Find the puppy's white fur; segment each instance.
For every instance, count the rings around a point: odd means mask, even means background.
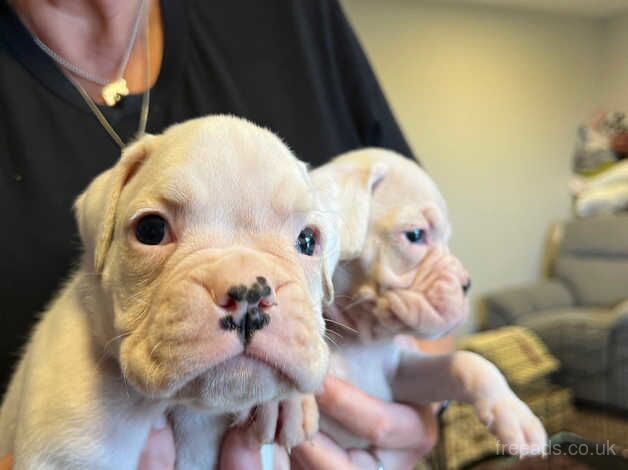
[[[422,355],[402,340],[392,341],[397,332],[425,338],[438,337],[450,331],[464,320],[468,308],[462,288],[470,279],[459,260],[450,253],[447,245],[451,230],[445,202],[433,181],[416,163],[384,149],[364,149],[342,155],[311,173],[314,183],[322,187],[336,186],[336,195],[329,191],[328,209],[340,213],[341,263],[333,276],[337,300],[327,311],[335,343],[339,343],[332,353],[331,373],[349,381],[370,394],[379,398],[417,404],[449,400],[471,403],[480,418],[501,441],[518,449],[521,454],[543,452],[547,435],[540,422],[509,388],[505,379],[495,366],[479,356],[468,352],[432,357]],[[371,444],[352,435],[329,417],[322,416],[321,429],[346,448],[363,447]],[[417,230],[422,234],[420,240],[411,242],[407,234]],[[393,423],[381,423],[384,429]]]
[[[41,318],[19,363],[3,403],[0,416],[0,455],[13,453],[15,469],[134,469],[152,424],[167,415],[174,425],[178,469],[214,467],[221,435],[236,417],[247,416],[251,408],[261,403],[272,403],[300,392],[311,393],[319,387],[329,365],[321,308],[324,295],[331,296],[331,270],[337,258],[334,224],[322,208],[303,166],[273,133],[234,117],[216,116],[177,124],[158,136],[146,136],[128,148],[117,165],[97,177],[76,202],[76,214],[85,251],[79,268]],[[259,275],[266,278],[273,291],[263,308],[270,318],[270,324],[255,332],[247,344],[236,333],[220,327],[220,319],[231,314],[236,322],[246,313],[241,304],[229,307],[228,287],[254,283]],[[158,245],[141,244],[135,237],[135,226],[145,214],[160,214],[169,225],[164,241]],[[313,257],[297,253],[294,241],[305,226],[314,226],[320,240]]]

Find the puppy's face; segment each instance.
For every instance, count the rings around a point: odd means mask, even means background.
[[[465,293],[470,284],[469,277],[459,260],[449,253],[447,243],[451,230],[444,201],[434,183],[418,165],[389,151],[369,149],[348,154],[329,164],[332,168],[336,165],[340,174],[344,173],[346,178],[354,178],[368,183],[359,197],[370,200],[364,219],[365,232],[353,259],[339,266],[334,277],[337,295],[334,308],[330,310],[329,316],[358,330],[361,338],[388,336],[400,332],[410,332],[423,337],[436,337],[448,332],[465,319],[468,310]],[[361,231],[355,230],[343,230],[343,248],[348,243],[355,243],[355,234]],[[354,204],[349,203],[340,211],[346,213]],[[354,228],[356,220],[348,221]]]
[[[77,204],[82,234],[87,246],[86,260],[90,261],[90,247],[94,249],[93,270],[100,272],[102,303],[112,307],[96,329],[119,361],[125,379],[146,395],[169,398],[216,411],[235,411],[277,397],[287,390],[313,391],[320,386],[328,364],[321,310],[324,295],[326,246],[334,235],[311,187],[303,166],[274,135],[245,121],[226,117],[209,117],[172,127],[161,136],[144,138],[127,151],[120,162],[103,181],[96,180]],[[111,185],[120,185],[117,197],[111,195]]]

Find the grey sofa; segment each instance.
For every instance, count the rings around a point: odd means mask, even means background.
[[[572,389],[577,399],[628,409],[628,214],[570,220],[554,227],[548,248],[547,278],[534,284],[505,290],[488,295],[485,299],[486,314],[484,328],[493,328],[513,324],[529,327],[537,333],[561,362],[561,369],[555,378],[559,383]]]

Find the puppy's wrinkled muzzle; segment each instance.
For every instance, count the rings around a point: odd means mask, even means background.
[[[396,274],[386,266],[377,265],[373,268],[379,276],[373,276],[380,282],[366,282],[357,288],[351,300],[345,305],[342,299],[336,302],[343,316],[347,323],[360,332],[360,337],[374,339],[409,330],[416,335],[427,338],[437,337],[450,331],[465,319],[468,311],[467,293],[471,286],[470,277],[458,259],[440,247],[429,248],[427,253],[416,268],[401,275]]]
[[[309,297],[302,274],[261,250],[238,247],[226,249],[213,249],[194,253],[181,260],[170,276],[165,278],[143,322],[132,336],[123,340],[122,359],[129,382],[153,396],[171,396],[176,392],[178,398],[192,398],[212,407],[212,394],[223,395],[226,390],[239,390],[230,396],[240,402],[272,398],[280,388],[289,386],[309,392],[319,386],[326,369],[327,351],[316,316],[321,314]]]

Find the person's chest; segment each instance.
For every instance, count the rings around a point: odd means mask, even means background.
[[[278,133],[301,159],[315,166],[343,151],[361,145],[340,83],[334,80],[334,61],[324,44],[312,44],[314,32],[298,25],[298,12],[258,8],[237,22],[237,5],[219,10],[202,3],[186,2],[179,18],[167,16],[164,57],[158,81],[151,90],[147,131],[156,133],[175,123],[206,114],[227,113],[245,117]],[[95,176],[119,159],[120,150],[91,111],[54,64],[32,59],[38,50],[28,46],[28,35],[23,31],[22,43],[0,47],[0,206],[7,229],[0,236],[0,282],[3,295],[10,296],[32,316],[48,299],[77,258],[80,246],[72,212],[73,201]],[[120,109],[104,113],[111,126],[125,142],[131,140],[138,130],[141,96],[126,98]],[[16,59],[16,46],[27,55]]]

